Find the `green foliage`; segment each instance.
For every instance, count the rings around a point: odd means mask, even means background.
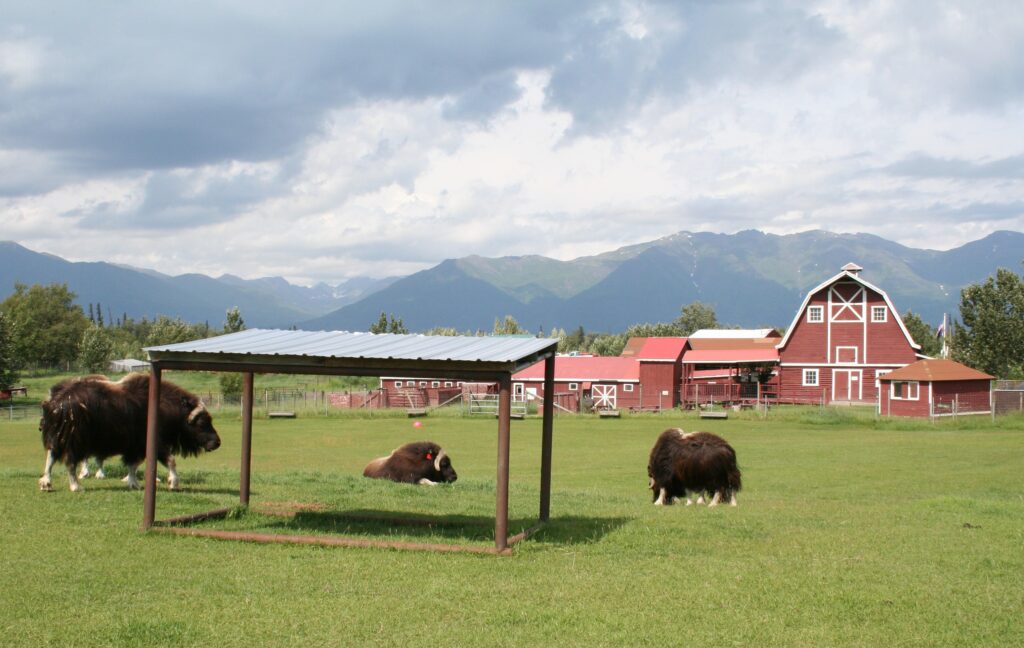
[[[243,378],[241,373],[228,372],[218,374],[218,381],[221,393],[225,400],[232,401],[236,401],[241,398],[243,387]]]
[[[515,335],[528,334],[529,332],[522,328],[517,321],[512,315],[506,315],[503,319],[499,318],[495,319],[492,331],[492,335]]]
[[[717,317],[713,307],[696,301],[682,307],[680,316],[675,321],[679,331],[678,335],[685,337],[700,329],[713,329],[718,327]]]
[[[105,370],[109,362],[113,359],[114,345],[106,330],[96,323],[89,326],[83,334],[80,348],[79,363],[82,368],[91,373],[97,373]]]
[[[14,292],[0,306],[0,310],[7,314],[12,324],[15,360],[19,366],[50,367],[69,363],[77,358],[79,345],[83,334],[88,325],[88,321],[81,307],[74,304],[75,293],[71,292],[66,284],[36,285],[28,286],[17,282]]]
[[[233,333],[242,331],[246,329],[246,325],[238,307],[232,307],[226,311],[226,320],[223,329],[223,333]]]
[[[936,336],[935,330],[930,326],[918,315],[909,310],[901,317],[904,323],[913,340],[921,346],[921,353],[933,357],[939,357],[942,345],[940,340]]]
[[[1024,283],[1020,276],[1008,269],[1000,268],[995,275],[981,284],[973,284],[961,290],[960,313],[962,324],[956,324],[953,348],[954,358],[970,366],[1001,378],[1024,378]]]
[[[0,388],[7,388],[15,384],[18,380],[20,376],[16,366],[15,355],[12,333],[12,326],[8,318],[4,312],[0,311]]]
[[[401,318],[397,318],[391,313],[390,320],[386,312],[381,312],[379,319],[369,327],[369,332],[377,334],[387,333],[396,334],[408,334],[408,330],[405,326]]]
[[[612,334],[598,336],[593,340],[589,346],[589,351],[595,355],[604,356],[620,356],[629,338],[628,334]]]
[[[179,318],[171,318],[161,314],[151,325],[145,338],[145,346],[153,346],[171,344],[205,338],[210,336],[209,326],[205,324],[190,324]]]

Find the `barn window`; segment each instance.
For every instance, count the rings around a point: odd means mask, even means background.
[[[576,391],[578,388],[578,383],[569,383],[568,388],[571,391]]]
[[[858,354],[858,347],[850,347],[838,346],[836,349],[835,363],[840,364],[854,364],[857,362]]]
[[[810,386],[814,387],[819,386],[819,369],[803,369],[803,386]]]
[[[626,392],[633,392],[634,390],[634,385],[632,384],[624,384],[623,387],[623,391]]]
[[[887,322],[887,315],[888,309],[884,306],[873,306],[871,310],[871,322]]]
[[[440,382],[438,381],[432,381],[431,386],[435,388],[439,387],[440,386]]]
[[[420,381],[419,384],[420,387],[426,387],[427,383],[426,381]]]
[[[396,381],[395,380],[394,385],[396,388],[400,388],[403,386],[403,382],[401,381]]]
[[[876,389],[880,387],[880,378],[891,371],[893,371],[888,369],[886,370],[876,370],[875,379],[875,385]]]
[[[919,400],[919,382],[915,381],[893,381],[891,389],[891,399],[896,400]]]
[[[453,385],[454,384],[450,381],[445,381],[445,387],[452,387]]]
[[[820,323],[824,321],[824,307],[819,305],[820,306],[809,306],[807,312],[807,321],[810,323]]]
[[[456,386],[461,388],[465,384],[461,381],[460,381],[456,383]]]

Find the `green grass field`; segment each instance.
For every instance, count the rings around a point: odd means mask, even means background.
[[[143,495],[125,490],[116,459],[106,481],[86,480],[84,493],[69,493],[64,469],[55,469],[53,494],[36,489],[43,457],[35,420],[0,422],[0,646],[497,645],[1024,646],[1024,418],[928,422],[878,421],[858,412],[799,410],[763,421],[751,415],[704,423],[680,413],[606,420],[562,416],[555,423],[552,522],[509,557],[255,544],[139,533]],[[343,533],[369,538],[493,545],[496,422],[432,413],[417,431],[406,418],[343,416],[255,422],[253,458],[253,504],[300,502],[320,506],[289,520],[247,512],[202,526],[281,533]],[[745,482],[738,508],[653,507],[647,486],[646,457],[658,432],[669,426],[717,431],[736,447]],[[237,504],[240,422],[225,414],[215,420],[225,444],[216,453],[179,462],[185,492],[158,494],[157,518]],[[418,437],[445,445],[461,478],[455,485],[427,489],[359,478],[366,461]],[[540,421],[532,418],[512,424],[511,531],[530,525],[537,515]],[[347,519],[346,514],[375,511],[439,517],[442,527],[396,529]]]

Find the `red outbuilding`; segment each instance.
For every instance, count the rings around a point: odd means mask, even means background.
[[[975,414],[990,414],[992,410],[991,376],[954,361],[945,359],[925,359],[892,371],[880,377],[881,388],[878,394],[878,413],[883,416],[936,417]]]
[[[887,293],[861,278],[861,267],[851,263],[843,267],[841,272],[812,289],[807,295],[778,347],[780,366],[779,402],[830,402],[870,404],[876,403],[880,376],[916,361],[920,347],[912,338]]]

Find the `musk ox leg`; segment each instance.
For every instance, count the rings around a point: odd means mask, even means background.
[[[46,456],[43,474],[38,483],[41,491],[53,491],[51,474],[52,472],[52,468],[55,462],[54,456],[52,450],[48,450]]]
[[[720,503],[721,499],[722,491],[715,491],[714,495],[712,499],[708,504],[708,508],[715,507]]]
[[[94,474],[94,479],[105,479],[105,474],[103,468],[104,459],[97,459],[97,468]]]
[[[69,487],[72,492],[80,492],[84,490],[84,488],[79,481],[76,474],[77,462],[69,461],[66,465],[68,473],[69,483]]]
[[[176,463],[173,456],[169,456],[164,463],[168,470],[168,489],[174,491],[179,490],[180,486],[179,477],[176,471]]]
[[[128,473],[126,479],[128,490],[133,490],[142,489],[137,477],[138,463],[128,465]]]
[[[704,505],[705,503],[704,495],[702,492],[698,497],[696,501],[697,506],[698,505]]]
[[[730,506],[734,507],[738,506],[737,502],[737,498],[735,492],[731,492],[730,495],[730,503],[729,501]]]
[[[420,478],[422,479],[418,480],[417,484],[422,485],[427,485],[434,486],[438,484],[438,482],[435,482],[430,480],[426,478]]]
[[[662,506],[668,504],[669,502],[666,489],[660,487],[658,496],[653,505]]]
[[[90,474],[88,463],[87,459],[80,462],[78,472],[78,478],[83,479],[87,478]]]

